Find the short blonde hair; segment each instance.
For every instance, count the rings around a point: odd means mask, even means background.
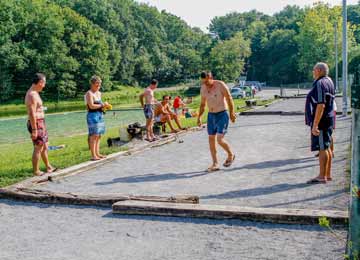
[[[96,82],[100,82],[101,84],[102,81],[100,77],[96,75],[93,75],[90,80],[90,84],[95,84]]]

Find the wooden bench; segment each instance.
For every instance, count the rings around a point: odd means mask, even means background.
[[[250,99],[245,101],[247,107],[250,107],[258,105],[257,104],[257,100],[255,99]]]

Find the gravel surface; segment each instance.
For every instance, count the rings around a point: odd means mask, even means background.
[[[263,207],[330,209],[347,210],[349,196],[345,191],[346,184],[345,169],[349,146],[351,119],[337,117],[337,129],[335,133],[335,157],[333,167],[334,182],[324,185],[305,185],[308,179],[318,174],[318,161],[309,150],[309,129],[305,127],[303,116],[242,116],[230,128],[227,137],[238,157],[231,168],[209,174],[204,172],[210,161],[206,130],[186,135],[183,143],[176,142],[126,157],[119,157],[114,161],[87,172],[37,187],[54,191],[93,193],[117,193],[143,195],[161,195],[192,194],[199,195],[201,203]],[[130,216],[112,215],[110,209],[25,203],[0,200],[0,260],[50,260],[147,259],[151,260],[170,259],[215,259],[244,260],[251,259],[334,260],[343,259],[347,229],[335,229],[335,234],[318,226],[270,224],[235,220],[219,220],[141,216]],[[292,101],[283,101],[281,110],[287,108]],[[224,153],[219,149],[221,161],[225,159]]]
[[[16,203],[0,199],[0,260],[7,260],[19,259],[24,260],[59,260],[68,259],[75,260],[124,259],[141,260],[145,259],[150,260],[170,259],[175,260],[190,259],[195,260],[204,259],[238,259],[245,260],[249,259],[300,260],[336,260],[341,258],[345,251],[345,246],[341,239],[346,239],[346,230],[334,230],[339,238],[335,238],[332,233],[319,227],[295,225],[279,225],[247,222],[234,220],[217,221],[217,220],[156,217],[116,216],[111,214],[109,210],[89,207],[71,207]]]
[[[345,191],[346,181],[344,170],[346,166],[346,158],[348,154],[350,134],[350,119],[338,118],[335,136],[335,157],[333,165],[334,182],[324,185],[307,185],[305,182],[319,173],[318,160],[309,150],[309,128],[304,125],[304,116],[244,116],[240,117],[236,124],[231,126],[227,138],[233,147],[237,157],[233,167],[209,174],[204,171],[210,162],[206,130],[189,134],[183,137],[184,143],[176,142],[127,157],[122,156],[112,162],[75,176],[70,177],[42,186],[43,189],[61,192],[100,193],[116,193],[140,195],[158,195],[165,196],[187,194],[199,195],[201,203],[235,205],[258,207],[302,208],[321,209],[348,209],[348,195]],[[220,162],[225,161],[225,155],[219,147]]]

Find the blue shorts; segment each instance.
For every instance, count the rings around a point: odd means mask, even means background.
[[[144,109],[144,114],[146,119],[153,119],[154,115],[153,109],[153,105],[151,104],[145,104]]]
[[[223,111],[215,113],[208,113],[207,126],[208,135],[225,134],[226,134],[229,123],[229,116],[226,110],[224,111]]]

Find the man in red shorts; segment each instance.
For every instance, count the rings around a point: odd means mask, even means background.
[[[49,164],[47,149],[48,151],[48,135],[45,123],[43,105],[42,100],[39,94],[44,88],[46,83],[46,79],[45,75],[40,73],[36,73],[32,82],[32,84],[26,94],[25,100],[25,104],[27,108],[28,116],[27,127],[34,145],[34,149],[32,158],[33,172],[35,176],[40,176],[45,173],[40,171],[39,166],[40,157],[41,157],[46,167],[46,172],[49,173],[53,172],[57,169],[53,167]]]

